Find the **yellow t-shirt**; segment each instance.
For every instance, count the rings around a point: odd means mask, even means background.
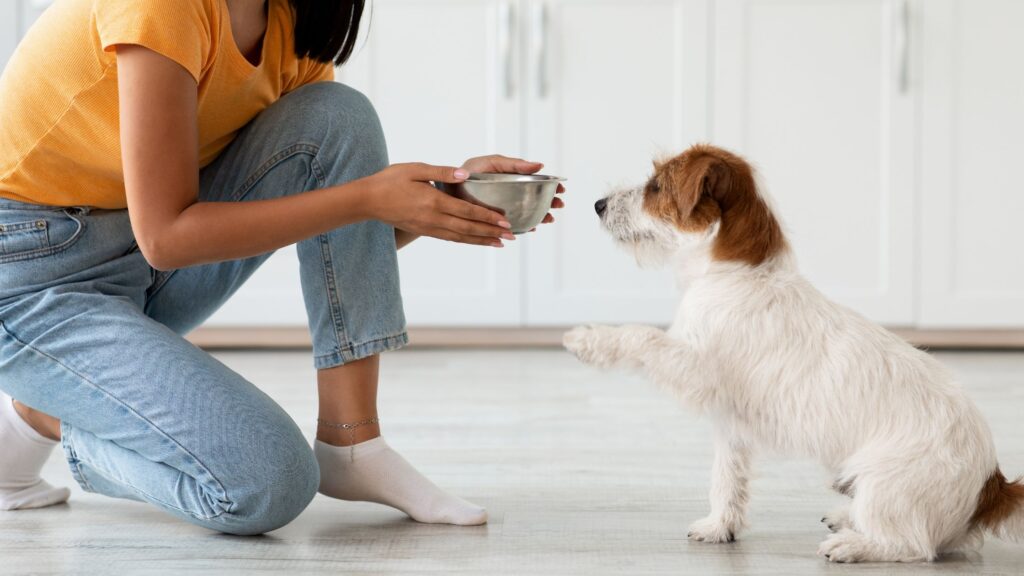
[[[268,23],[258,67],[251,64],[241,53],[233,39],[226,0],[57,0],[27,33],[0,78],[0,197],[37,204],[118,209],[127,207],[120,150],[116,48],[118,44],[140,45],[166,56],[184,67],[198,82],[199,166],[211,163],[242,127],[284,94],[307,83],[333,79],[333,66],[295,56],[293,16],[288,0],[269,0]]]

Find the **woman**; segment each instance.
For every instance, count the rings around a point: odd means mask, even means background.
[[[395,251],[421,235],[494,248],[513,238],[502,215],[445,195],[429,182],[458,182],[474,171],[536,172],[541,164],[497,156],[470,159],[459,169],[418,164],[390,166],[376,112],[364,96],[329,79],[352,52],[364,6],[360,0],[60,0],[32,28],[0,79],[0,390],[0,509],[38,508],[67,500],[68,489],[51,487],[38,476],[44,460],[59,440],[75,478],[86,491],[149,502],[192,523],[231,534],[259,534],[285,525],[302,511],[317,491],[338,499],[371,501],[394,506],[420,522],[472,525],[486,522],[485,510],[441,491],[387,446],[380,434],[376,405],[379,354],[406,344]],[[274,250],[298,242],[302,285],[313,342],[320,403],[315,450],[281,408],[250,383],[180,337],[215,311]]]

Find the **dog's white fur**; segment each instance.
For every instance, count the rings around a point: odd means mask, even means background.
[[[932,560],[942,552],[978,546],[982,530],[971,522],[982,488],[997,466],[990,430],[981,415],[941,363],[851,310],[831,302],[801,276],[788,246],[760,265],[714,260],[712,247],[720,226],[689,233],[646,212],[643,205],[644,189],[618,191],[608,197],[602,224],[618,241],[634,250],[640,262],[673,262],[686,291],[668,332],[645,326],[583,326],[566,334],[564,345],[586,363],[604,368],[627,367],[638,369],[690,405],[712,416],[717,437],[710,495],[711,513],[690,527],[690,538],[707,542],[729,542],[745,526],[751,458],[755,451],[766,450],[815,458],[827,468],[836,489],[853,497],[848,507],[823,518],[833,531],[818,550],[832,562]],[[1024,538],[1024,510],[1019,509],[1001,526],[1001,537]]]

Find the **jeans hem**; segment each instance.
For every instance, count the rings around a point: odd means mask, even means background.
[[[61,422],[61,446],[70,469],[73,478],[84,491],[91,493],[96,492],[88,482],[81,470],[79,465],[80,461],[77,456],[70,438],[71,430],[67,423]]]
[[[385,352],[399,349],[408,344],[408,334],[403,331],[402,333],[357,344],[350,343],[344,347],[325,354],[314,356],[314,367],[319,370],[340,366],[354,361]]]

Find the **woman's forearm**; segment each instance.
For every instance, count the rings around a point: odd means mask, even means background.
[[[198,202],[190,205],[162,229],[140,236],[140,246],[151,265],[159,269],[174,269],[201,264],[250,257],[270,252],[342,226],[373,218],[368,184],[362,179],[347,184],[275,199],[244,202]],[[142,237],[149,240],[144,246]]]

